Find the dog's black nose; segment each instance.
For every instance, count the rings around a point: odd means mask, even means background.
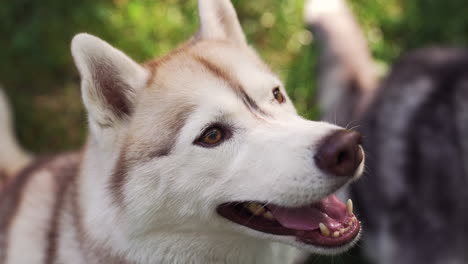
[[[353,176],[363,159],[363,152],[360,146],[362,142],[362,138],[361,134],[355,131],[345,130],[339,130],[326,137],[325,138],[320,145],[314,158],[317,166],[325,172],[337,176]]]

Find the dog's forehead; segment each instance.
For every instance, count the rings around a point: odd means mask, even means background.
[[[148,83],[148,88],[158,93],[162,90],[170,89],[174,92],[177,91],[186,93],[187,91],[196,93],[195,89],[217,89],[217,85],[208,85],[202,86],[198,85],[200,82],[205,83],[214,79],[219,79],[228,83],[235,88],[241,88],[248,92],[250,96],[262,95],[273,87],[281,85],[280,81],[262,61],[252,49],[246,46],[237,46],[228,42],[218,41],[205,41],[192,44],[186,44],[160,59],[151,62],[146,64],[151,72],[151,77]]]
[[[229,77],[234,79],[244,86],[244,89],[249,90],[255,89],[256,87],[261,88],[280,84],[279,80],[276,76],[269,68],[259,57],[253,49],[247,46],[238,46],[227,43],[223,45],[214,45],[210,42],[203,42],[193,47],[193,53],[196,59],[200,61],[198,58],[202,58],[210,64],[215,66],[230,76],[220,76],[223,77]]]
[[[272,101],[272,90],[282,85],[279,78],[263,63],[254,50],[247,46],[240,46],[224,41],[201,41],[203,42],[189,43],[184,45],[162,58],[151,62],[146,65],[152,74],[143,99],[150,102],[163,100],[173,102],[188,102],[198,107],[219,109],[234,112],[242,113],[245,111],[236,111],[240,108],[261,114],[265,113],[262,105],[268,107],[267,103]],[[285,109],[294,112],[292,104]],[[154,102],[153,107],[158,109],[158,104]],[[243,104],[232,103],[239,102],[239,98]]]

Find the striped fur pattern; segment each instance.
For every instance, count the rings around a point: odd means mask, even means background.
[[[216,206],[231,201],[264,201],[295,208],[319,200],[351,181],[352,177],[330,177],[317,168],[312,157],[322,139],[339,127],[323,122],[312,122],[298,116],[280,81],[247,44],[232,4],[227,0],[199,0],[200,30],[190,41],[163,57],[141,65],[99,38],[86,34],[79,34],[72,41],[72,54],[82,79],[81,89],[84,104],[88,113],[89,135],[85,149],[80,152],[39,159],[16,174],[0,194],[0,264],[73,263],[244,263],[291,263],[305,250],[316,253],[333,254],[347,250],[355,241],[333,249],[304,244],[291,237],[262,233],[230,222],[216,213]],[[217,147],[207,148],[194,144],[204,129],[214,123],[224,125],[230,132],[230,138]],[[283,93],[285,102],[278,102],[273,96],[273,89]],[[361,163],[355,179],[362,173],[363,167]]]

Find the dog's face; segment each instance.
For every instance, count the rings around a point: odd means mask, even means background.
[[[207,234],[224,233],[227,239],[240,237],[280,241],[315,252],[330,253],[346,250],[357,239],[360,227],[351,210],[330,194],[359,176],[363,169],[363,158],[358,136],[327,123],[307,121],[298,116],[280,81],[247,44],[230,1],[199,1],[200,27],[198,34],[188,43],[164,57],[141,66],[99,39],[88,35],[78,35],[73,41],[72,50],[83,80],[83,98],[89,113],[92,143],[99,145],[96,149],[110,155],[107,186],[115,204],[121,207],[132,237],[149,237],[163,226],[166,232],[203,232]]]

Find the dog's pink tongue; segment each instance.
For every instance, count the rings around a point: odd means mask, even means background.
[[[328,227],[333,229],[335,228],[339,228],[345,220],[347,212],[346,207],[335,195],[330,195],[317,203],[297,208],[289,208],[272,205],[268,205],[268,207],[278,222],[285,227],[296,230],[314,230],[319,228],[319,223],[323,223]]]

